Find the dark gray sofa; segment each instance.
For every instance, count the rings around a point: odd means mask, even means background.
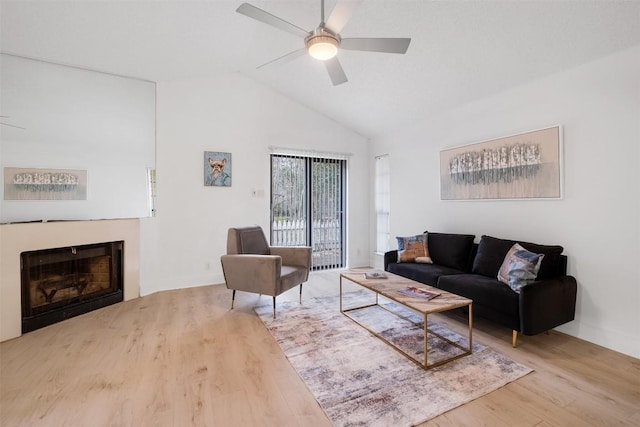
[[[518,333],[533,335],[544,332],[574,319],[576,302],[577,284],[575,277],[566,275],[567,259],[561,246],[552,246],[497,238],[483,235],[478,244],[474,243],[475,235],[436,233],[428,233],[427,241],[429,252],[434,264],[421,264],[409,262],[398,263],[398,251],[389,251],[384,256],[384,269],[392,273],[472,299],[474,315],[486,318],[512,329],[512,345],[516,346]],[[497,279],[498,271],[507,253],[514,243],[518,243],[530,252],[545,253],[536,280],[523,287],[519,294]]]

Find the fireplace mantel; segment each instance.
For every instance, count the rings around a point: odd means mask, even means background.
[[[124,301],[139,297],[140,291],[140,226],[139,219],[120,219],[121,220],[73,221],[5,224],[0,225],[0,342],[22,335],[21,315],[20,254],[27,251],[121,240],[125,242],[124,277]]]

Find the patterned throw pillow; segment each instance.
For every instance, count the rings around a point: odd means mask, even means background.
[[[521,288],[525,286],[527,283],[536,279],[544,254],[537,254],[526,250],[520,245],[516,243],[511,248],[506,255],[497,276],[499,281],[508,285],[516,292],[520,293]]]
[[[398,245],[398,263],[407,262],[415,262],[418,257],[422,263],[432,263],[431,259],[429,256],[427,241],[427,233],[419,235],[406,237],[396,237]]]

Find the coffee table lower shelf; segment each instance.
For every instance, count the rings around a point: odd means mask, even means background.
[[[340,312],[359,325],[425,370],[431,369],[468,355],[472,354],[472,332],[473,326],[472,301],[454,294],[446,293],[449,297],[459,297],[450,304],[429,304],[429,301],[425,301],[418,298],[394,298],[394,292],[389,290],[389,282],[385,281],[383,289],[377,288],[371,279],[360,280],[352,274],[340,274]],[[423,317],[424,337],[424,356],[422,360],[411,355],[379,333],[367,326],[350,314],[350,312],[376,306],[384,309],[393,314],[411,322],[411,320],[379,304],[379,296],[386,298],[412,311],[417,313]],[[469,329],[468,342],[468,348],[456,343],[428,328],[428,315],[447,311],[463,307],[467,307]],[[343,307],[343,279],[353,282],[375,293],[375,303],[346,308]],[[428,359],[428,334],[434,335],[461,350],[462,352],[451,357],[430,363]],[[409,279],[404,279],[402,283],[403,288]],[[412,281],[413,286],[418,285],[425,286]]]

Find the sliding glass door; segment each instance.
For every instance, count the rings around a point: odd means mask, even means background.
[[[344,267],[345,257],[344,245],[345,239],[345,186],[346,164],[345,160],[299,156],[279,155],[273,154],[271,160],[271,244],[278,246],[308,245],[312,247],[312,270]]]

